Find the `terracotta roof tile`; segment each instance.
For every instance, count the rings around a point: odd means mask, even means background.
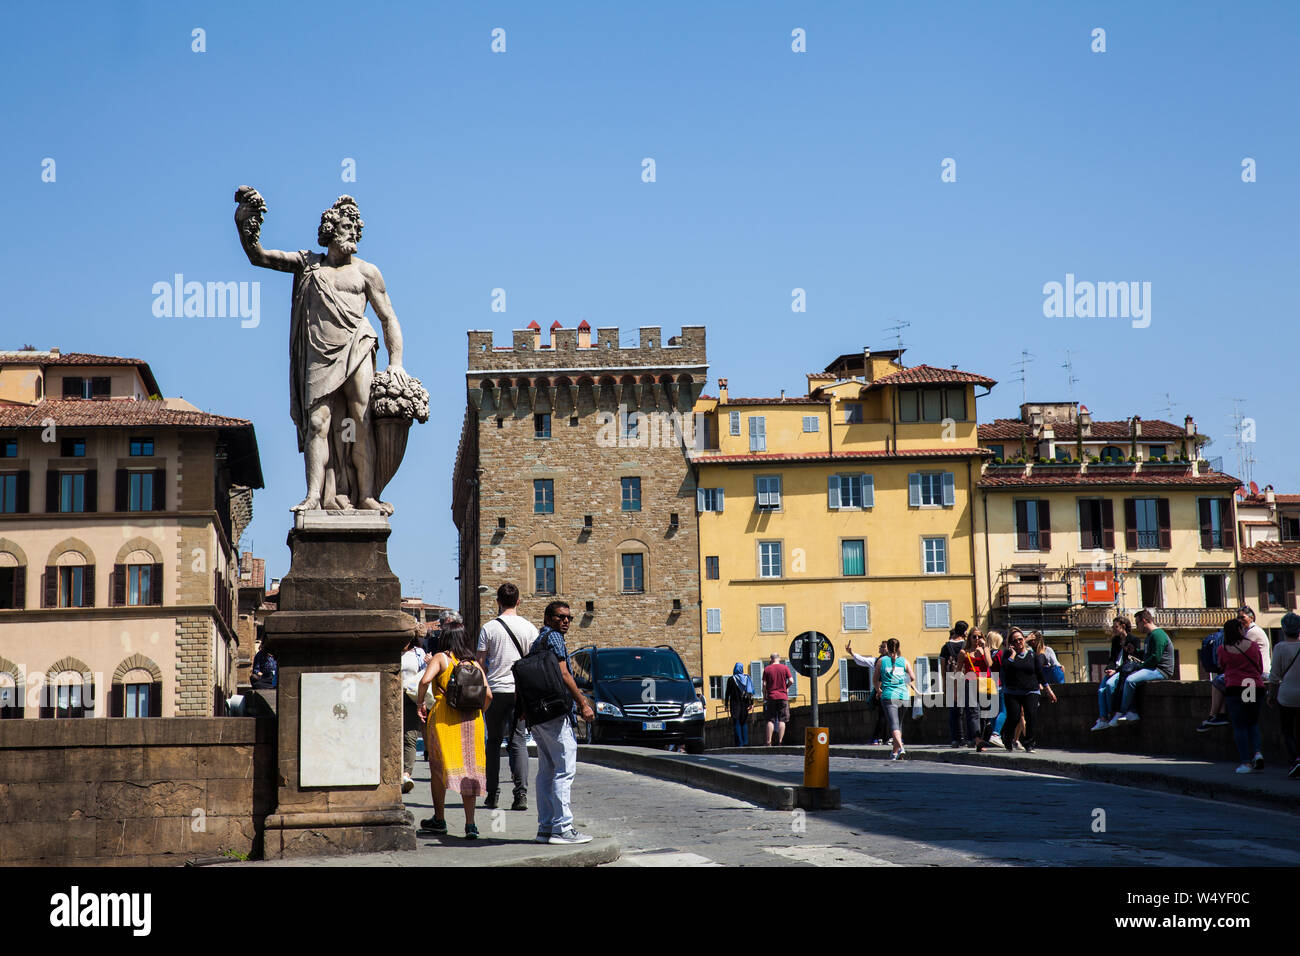
[[[697,464],[732,464],[778,462],[807,462],[851,460],[962,457],[982,454],[980,449],[967,447],[948,448],[911,449],[899,451],[886,451],[882,450],[794,453],[758,453],[734,455],[719,455],[711,452],[693,453],[692,460]]]
[[[1292,542],[1262,542],[1254,546],[1242,548],[1239,564],[1260,565],[1300,564],[1300,544]]]
[[[1235,487],[1239,482],[1235,477],[1217,472],[1205,472],[1194,476],[1188,471],[1157,470],[1138,472],[1126,470],[1117,473],[1101,472],[1080,473],[1076,470],[1068,474],[1037,474],[1026,475],[1022,469],[1009,470],[1011,474],[998,474],[1004,469],[994,468],[984,474],[977,485],[983,488],[1014,487],[1032,487],[1145,486],[1155,485],[1174,486],[1196,486]]]
[[[774,405],[787,404],[820,405],[824,406],[829,404],[829,399],[821,399],[804,396],[795,397],[753,398],[729,398],[724,405]]]
[[[32,405],[0,405],[0,428],[41,427],[45,419],[53,419],[56,426],[75,428],[96,427],[176,426],[181,427],[232,428],[251,427],[251,422],[241,419],[167,407],[164,401],[148,400],[111,399],[107,400],[45,400]]]
[[[974,384],[992,388],[997,382],[988,377],[955,369],[944,369],[922,364],[883,376],[868,384],[868,389],[888,385],[929,384]]]
[[[997,419],[993,422],[979,425],[978,434],[981,441],[1029,439],[1032,434],[1031,425],[1018,419]],[[1185,436],[1184,427],[1160,420],[1142,420],[1142,433],[1138,438],[1139,442],[1176,440]],[[1122,440],[1127,441],[1130,437],[1130,426],[1127,420],[1115,421],[1092,421],[1090,436],[1085,437],[1084,441]],[[1077,441],[1077,424],[1071,421],[1053,423],[1054,436],[1059,440]]]
[[[0,350],[0,366],[6,363],[29,364],[38,364],[42,366],[133,366],[138,368],[147,388],[154,393],[160,392],[157,382],[147,362],[137,358],[73,352],[53,354],[47,351]]]

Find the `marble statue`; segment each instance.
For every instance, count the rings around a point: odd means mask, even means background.
[[[243,249],[253,265],[293,274],[290,334],[290,414],[297,428],[299,449],[305,456],[307,495],[293,510],[369,510],[392,515],[394,508],[378,497],[401,461],[411,420],[428,421],[428,396],[421,384],[404,370],[402,333],[379,268],[355,255],[364,225],[354,198],[344,195],[322,214],[317,239],[326,252],[271,250],[260,246],[260,229],[267,207],[257,190],[243,185],[237,190],[235,220]],[[368,302],[379,320],[389,356],[388,369],[376,373],[377,335],[364,311]]]

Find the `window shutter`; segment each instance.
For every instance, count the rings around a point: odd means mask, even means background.
[[[128,579],[128,572],[125,564],[114,564],[110,577],[111,606],[123,606],[127,603],[126,598],[126,591]]]
[[[150,717],[162,717],[162,681],[156,681],[152,683],[150,690],[149,701]]]
[[[1028,500],[1018,500],[1014,503],[1017,546],[1018,550],[1028,550],[1030,545],[1028,526]]]
[[[1102,533],[1102,547],[1106,550],[1114,550],[1114,523],[1113,500],[1106,498],[1101,501]]]
[[[1039,499],[1038,504],[1039,544],[1039,551],[1051,551],[1051,526],[1050,501],[1046,499]]]
[[[921,477],[919,473],[910,473],[908,476],[909,507],[919,507],[921,503]]]
[[[1257,588],[1261,611],[1269,611],[1267,572],[1260,569],[1257,573]]]
[[[84,511],[88,513],[98,512],[97,473],[97,469],[92,468],[87,470],[85,477],[84,496]]]
[[[786,662],[789,669],[792,680],[793,681],[788,690],[789,698],[792,700],[798,696],[798,687],[799,675],[790,664]]]
[[[733,436],[740,436],[740,413],[737,411],[729,411],[729,433]]]
[[[1158,498],[1157,503],[1159,534],[1159,547],[1164,550],[1171,550],[1171,527],[1170,500],[1166,498]]]
[[[1201,550],[1212,550],[1212,527],[1210,499],[1199,497],[1198,502]]]
[[[157,511],[162,511],[166,510],[166,483],[167,471],[165,467],[155,469],[152,495],[153,493],[152,510]]]
[[[835,474],[828,475],[828,509],[837,511],[840,507],[840,480],[839,476]]]
[[[724,511],[724,504],[725,494],[723,488],[716,488],[716,510],[720,513]]]
[[[955,506],[955,474],[950,472],[945,472],[943,475],[943,503],[945,507],[951,507]]]
[[[874,506],[874,479],[872,475],[864,473],[861,477],[862,482],[863,508],[869,508]]]
[[[705,511],[705,490],[701,488],[697,488],[697,512],[702,513]]]
[[[124,685],[121,683],[114,683],[111,688],[109,702],[109,717],[119,718],[124,716]]]
[[[20,565],[15,568],[13,583],[12,606],[16,609],[25,609],[26,591],[26,565]]]
[[[25,470],[17,473],[15,499],[16,513],[23,514],[30,513],[30,472]]]
[[[58,568],[54,566],[46,566],[43,578],[43,600],[42,607],[49,608],[58,607]]]
[[[752,683],[753,683],[756,697],[763,697],[763,691],[762,674],[764,665],[761,661],[752,661],[749,666],[749,671]]]
[[[162,574],[163,565],[159,563],[152,564],[150,583],[150,590],[149,603],[153,605],[160,605],[163,603],[162,596],[163,587]]]
[[[1132,498],[1124,498],[1125,534],[1126,548],[1131,551],[1138,549],[1138,534],[1136,512],[1136,499]]]
[[[1233,502],[1231,498],[1220,499],[1220,515],[1222,531],[1222,547],[1226,550],[1232,550],[1235,546],[1234,522],[1233,513]]]
[[[842,657],[839,662],[839,671],[840,701],[847,701],[849,693],[848,686],[848,660]]]
[[[118,512],[126,512],[129,508],[129,474],[127,469],[119,468],[115,470],[115,499],[114,510]]]
[[[46,500],[45,513],[57,513],[59,509],[59,494],[60,476],[58,470],[46,468]]]
[[[54,711],[54,704],[56,700],[57,691],[53,684],[49,683],[49,676],[47,673],[46,679],[40,689],[40,704],[38,708],[38,716],[43,719],[52,718],[55,716]]]
[[[95,565],[89,564],[84,567],[83,576],[83,607],[95,607]]]
[[[110,397],[111,391],[111,379],[108,377],[92,377],[91,381],[92,385],[92,397],[97,399]]]
[[[1296,610],[1296,601],[1295,580],[1294,571],[1288,570],[1284,572],[1284,578],[1286,605],[1289,610]]]

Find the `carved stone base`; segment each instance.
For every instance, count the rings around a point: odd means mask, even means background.
[[[407,809],[395,810],[368,810],[274,814],[265,818],[264,857],[268,859],[288,859],[323,855],[414,850],[417,846],[413,815]]]

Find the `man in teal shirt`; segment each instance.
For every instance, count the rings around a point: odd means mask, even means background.
[[[1136,721],[1140,718],[1133,708],[1137,686],[1146,682],[1172,678],[1174,674],[1174,651],[1171,639],[1164,630],[1155,626],[1153,612],[1144,608],[1135,615],[1134,629],[1140,634],[1146,634],[1146,640],[1142,668],[1129,676],[1126,681],[1123,692],[1121,705],[1112,723]]]

